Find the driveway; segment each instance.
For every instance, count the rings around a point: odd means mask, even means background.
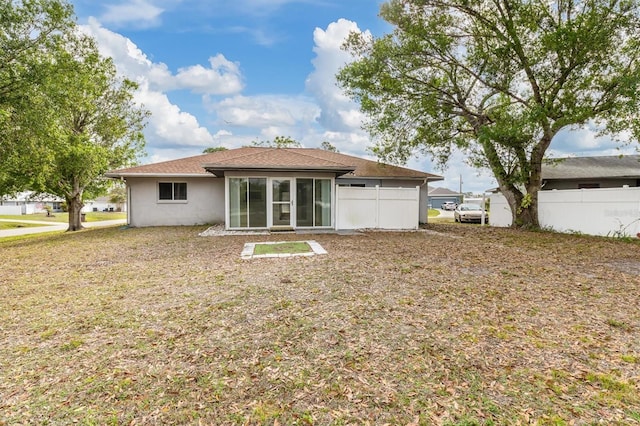
[[[441,218],[448,218],[453,219],[454,217],[454,211],[452,210],[448,210],[438,209],[440,213],[439,216],[436,217]]]
[[[27,220],[22,220],[18,221],[16,220],[0,219],[3,222],[16,222],[32,224],[41,224],[47,226],[36,227],[18,228],[14,229],[0,230],[0,238],[33,234],[60,231],[64,231],[68,229],[68,223],[61,223]],[[118,220],[113,220],[93,222],[83,222],[83,226],[87,228],[117,226],[126,224],[126,219],[116,219]]]

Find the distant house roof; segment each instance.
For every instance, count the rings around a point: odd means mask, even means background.
[[[114,178],[140,176],[182,176],[207,176],[211,173],[219,177],[223,176],[228,171],[296,171],[331,172],[343,177],[421,180],[427,179],[431,181],[443,180],[442,176],[397,166],[390,165],[343,154],[314,148],[284,148],[247,147],[230,150],[220,151],[186,158],[140,166],[108,172],[106,176]]]
[[[459,196],[460,194],[447,188],[444,188],[440,187],[434,188],[430,187],[429,190],[429,196]]]
[[[640,178],[640,155],[627,155],[625,156],[608,156],[586,157],[571,157],[543,164],[542,171],[542,180],[552,180],[608,178]]]

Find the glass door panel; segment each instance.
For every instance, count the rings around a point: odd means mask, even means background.
[[[267,185],[266,178],[249,178],[249,227],[256,228],[262,228],[267,227]]]
[[[247,209],[248,205],[247,200],[247,178],[229,178],[229,218],[230,222],[229,226],[233,228],[243,227],[247,227]]]
[[[296,179],[296,227],[312,227],[314,223],[313,218],[314,194],[313,187],[314,179]]]
[[[316,179],[315,182],[315,226],[331,226],[331,179]]]
[[[291,226],[291,179],[272,179],[272,226]]]
[[[267,184],[266,178],[229,178],[229,226],[232,228],[262,228],[267,227]]]

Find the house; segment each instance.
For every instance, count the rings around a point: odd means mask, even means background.
[[[312,228],[341,229],[338,219],[338,209],[348,216],[347,205],[366,205],[357,201],[366,191],[378,190],[375,200],[380,201],[379,189],[396,188],[381,198],[405,191],[415,191],[418,195],[415,201],[415,222],[427,218],[427,183],[442,180],[441,176],[319,149],[300,148],[245,147],[164,162],[111,171],[105,176],[125,181],[127,186],[128,223],[132,226],[188,225],[214,223],[224,223],[227,229],[289,229]],[[402,216],[401,208],[397,211],[386,211],[386,215]],[[348,200],[341,201],[340,193],[348,193]],[[370,216],[380,212],[368,211]]]
[[[107,196],[99,196],[93,200],[85,201],[85,205],[82,210],[85,212],[93,211],[96,212],[117,212],[126,211],[126,203],[119,203],[111,201],[111,197]]]
[[[0,215],[19,215],[39,213],[45,212],[48,207],[54,212],[61,212],[63,207],[64,199],[50,194],[39,194],[32,191],[24,191],[11,196],[0,196]]]
[[[544,164],[542,168],[542,190],[565,189],[612,188],[627,186],[632,187],[640,187],[640,155],[620,156],[572,157],[558,160],[552,160]]]
[[[428,203],[431,208],[437,209],[441,208],[442,204],[446,202],[452,202],[456,204],[462,203],[463,198],[462,194],[453,191],[449,189],[440,187],[436,188],[429,187],[428,198]]]

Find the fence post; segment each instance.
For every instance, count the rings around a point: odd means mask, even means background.
[[[380,228],[380,186],[376,184],[376,216],[375,227],[376,229]]]

